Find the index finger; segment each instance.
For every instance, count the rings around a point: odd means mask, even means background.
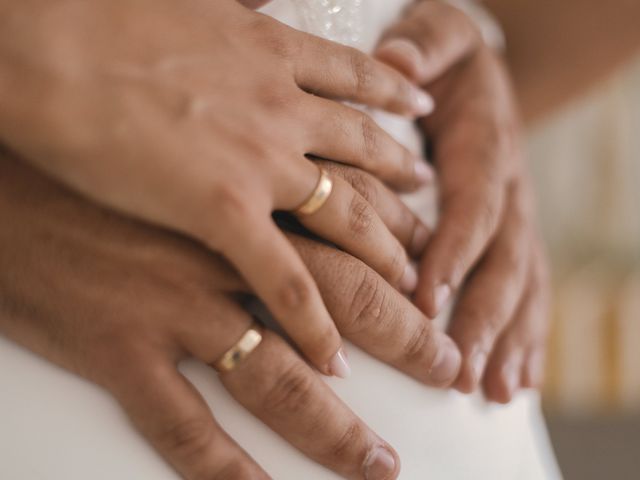
[[[480,55],[469,61],[467,75],[475,75],[474,82],[486,90],[484,95],[493,102],[468,102],[458,106],[455,115],[443,116],[423,124],[428,133],[435,133],[434,158],[440,181],[440,218],[421,262],[419,284],[415,299],[417,305],[431,318],[435,317],[486,249],[496,232],[502,216],[508,187],[521,160],[517,137],[513,127],[517,122],[504,107],[504,97],[495,90],[505,86],[496,80],[501,78]]]
[[[324,374],[345,377],[349,375],[349,369],[344,356],[340,335],[327,310],[312,277],[297,253],[270,218],[265,219],[255,214],[247,214],[243,221],[227,226],[225,237],[219,244],[221,251],[246,279],[247,283],[262,300],[276,319],[310,361]]]
[[[432,98],[397,71],[357,49],[349,47],[314,36],[297,32],[300,44],[295,61],[295,79],[302,90],[328,98],[350,101],[391,112],[414,117],[427,115],[432,112],[434,106]]]

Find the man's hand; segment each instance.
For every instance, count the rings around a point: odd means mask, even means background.
[[[425,0],[415,3],[404,18],[386,32],[377,52],[379,58],[401,70],[430,91],[436,100],[436,112],[420,124],[433,149],[433,160],[439,176],[441,218],[421,260],[420,281],[415,297],[417,305],[431,317],[437,315],[454,292],[461,288],[451,323],[451,334],[463,353],[463,366],[456,387],[469,393],[483,381],[488,398],[501,402],[509,401],[517,388],[540,385],[547,327],[547,279],[545,258],[536,233],[532,201],[520,143],[520,126],[508,76],[499,56],[484,44],[477,28],[464,13],[441,2]]]
[[[0,2],[0,91],[12,93],[0,95],[0,135],[4,143],[41,170],[103,205],[189,236],[221,254],[238,270],[310,362],[326,375],[338,375],[342,340],[303,261],[272,220],[273,210],[292,211],[308,229],[364,261],[391,283],[408,292],[414,289],[418,277],[402,247],[371,208],[346,182],[334,178],[332,193],[321,209],[311,215],[297,211],[318,185],[319,171],[306,156],[312,155],[360,167],[399,188],[412,189],[428,180],[428,165],[397,142],[365,114],[335,100],[344,99],[407,115],[426,114],[433,105],[429,97],[395,70],[354,49],[302,32],[243,7],[234,0],[95,0],[89,3],[76,0]],[[370,227],[353,236],[351,226],[366,215]]]
[[[252,291],[224,260],[185,238],[138,223],[99,208],[68,192],[16,160],[0,155],[0,223],[11,228],[0,229],[0,331],[20,344],[100,385],[116,397],[133,422],[163,456],[187,479],[215,478],[254,479],[269,477],[217,424],[203,400],[178,372],[176,363],[189,356],[211,364],[244,333],[253,321],[235,299]],[[394,450],[353,414],[280,336],[267,332],[262,343],[235,370],[220,375],[223,383],[236,400],[309,457],[349,479],[388,479],[397,477],[400,463]],[[315,278],[341,333],[370,353],[429,385],[447,386],[456,378],[461,358],[452,341],[439,331],[404,297],[360,261],[343,252],[295,235],[289,236]],[[367,177],[352,181],[380,199],[389,193]],[[411,226],[395,226],[395,230],[411,237]],[[359,172],[342,173],[355,179]]]

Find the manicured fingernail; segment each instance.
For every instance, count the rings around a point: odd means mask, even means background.
[[[441,347],[439,352],[429,373],[429,379],[434,386],[447,385],[453,382],[458,375],[461,363],[461,355],[458,349],[450,338],[443,334],[438,334],[440,338]]]
[[[446,284],[439,284],[434,290],[434,304],[438,315],[441,312],[448,300],[451,295],[451,288]]]
[[[433,181],[434,177],[434,173],[432,168],[422,157],[418,157],[414,165],[415,176],[417,183],[421,185],[429,183]]]
[[[479,351],[472,356],[470,360],[471,373],[473,378],[474,385],[477,385],[481,381],[484,371],[486,365],[487,357],[486,353]]]
[[[411,263],[407,263],[402,277],[400,281],[400,288],[402,292],[408,293],[412,293],[416,289],[418,281],[418,276],[417,272],[415,268]]]
[[[411,249],[410,253],[414,256],[419,256],[425,249],[430,237],[430,233],[426,226],[420,223],[418,223],[414,231],[413,237],[411,243]]]
[[[426,116],[430,114],[434,111],[435,106],[435,102],[432,96],[423,90],[418,87],[414,87],[412,95],[412,102],[414,107],[414,111],[415,115],[420,116]]]
[[[391,56],[395,56],[415,68],[419,65],[422,57],[421,52],[415,44],[409,40],[401,38],[395,38],[387,41],[378,47],[377,51],[388,57]]]
[[[365,480],[390,480],[390,476],[393,475],[396,469],[396,462],[394,456],[386,447],[378,446],[373,449],[367,456],[363,465]]]
[[[344,379],[348,378],[351,374],[351,369],[347,360],[346,355],[342,347],[333,357],[329,364],[329,370],[332,375]]]

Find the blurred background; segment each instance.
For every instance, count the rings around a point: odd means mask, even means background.
[[[550,431],[566,479],[634,479],[640,477],[640,58],[579,101],[537,124],[529,137],[529,151],[539,195],[541,223],[550,249],[555,280],[554,323],[550,346],[545,403]]]

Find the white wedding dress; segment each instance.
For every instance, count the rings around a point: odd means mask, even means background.
[[[381,436],[398,450],[402,463],[402,480],[535,480],[560,478],[548,440],[536,392],[523,392],[508,406],[489,404],[479,395],[467,396],[453,391],[431,390],[348,345],[353,375],[349,380],[326,379],[339,396]],[[103,391],[0,338],[0,478],[8,480],[113,480],[177,480],[177,476],[146,444],[131,427],[115,402]],[[338,478],[335,474],[313,463],[237,405],[220,385],[209,368],[195,362],[187,362],[181,368],[204,395],[222,425],[263,467],[275,480],[329,480]],[[409,0],[276,0],[263,11],[293,26],[370,51],[384,26],[396,18]],[[374,113],[378,122],[416,152],[421,142],[411,123],[404,119]],[[421,192],[406,200],[423,215],[434,216],[434,192]]]

